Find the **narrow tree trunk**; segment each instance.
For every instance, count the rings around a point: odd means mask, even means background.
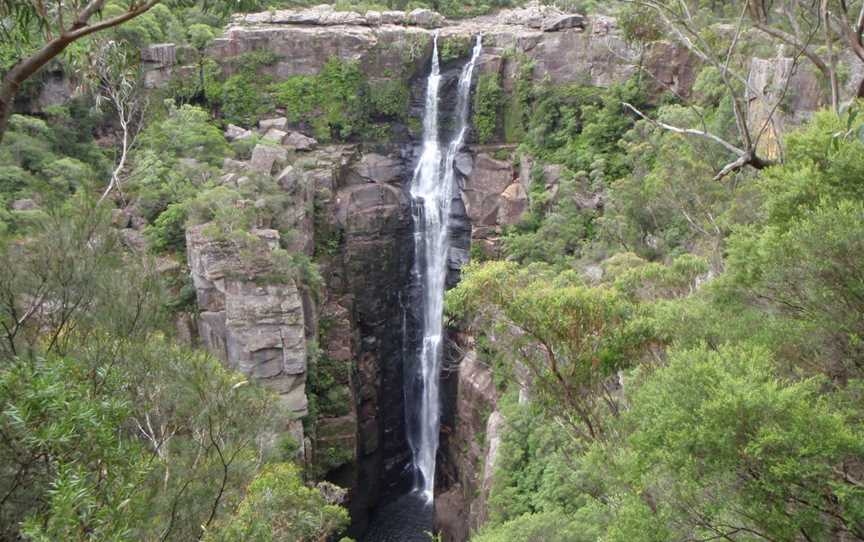
[[[828,52],[829,81],[831,93],[832,109],[835,114],[839,114],[839,85],[837,75],[837,64],[833,46],[833,38],[831,34],[831,29],[830,16],[828,6],[828,0],[822,0],[820,12],[824,29],[826,47]]]
[[[17,88],[13,91],[11,87],[8,90],[5,84],[0,92],[0,143],[2,143],[3,135],[7,128],[12,112],[14,104],[14,100]]]

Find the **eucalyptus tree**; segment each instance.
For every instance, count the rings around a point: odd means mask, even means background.
[[[52,60],[58,57],[72,44],[97,32],[120,25],[145,13],[161,2],[173,8],[191,7],[198,4],[202,9],[227,13],[233,10],[241,10],[257,5],[251,0],[240,0],[233,2],[218,0],[132,0],[121,4],[122,9],[115,15],[103,18],[103,10],[109,4],[108,0],[0,0],[0,44],[4,50],[3,57],[11,59],[0,84],[0,142],[4,134],[13,109],[15,98],[21,88],[22,84]]]
[[[725,92],[731,100],[737,131],[735,139],[724,137],[702,126],[694,127],[669,124],[651,118],[629,103],[622,105],[662,130],[709,140],[725,149],[734,158],[718,171],[716,180],[747,167],[761,170],[782,161],[782,157],[766,156],[759,148],[759,143],[775,122],[775,114],[790,90],[791,76],[787,77],[782,87],[775,94],[756,87],[746,73],[750,56],[742,48],[753,41],[747,38],[748,32],[755,28],[779,46],[782,53],[794,59],[789,73],[793,73],[804,59],[812,63],[824,78],[830,91],[832,110],[839,113],[841,102],[839,63],[845,55],[864,62],[864,0],[738,0],[726,3],[720,13],[715,5],[695,0],[628,0],[630,7],[644,19],[658,23],[664,34],[687,50],[705,64],[717,70]],[[753,100],[763,101],[768,114],[757,119],[749,118],[748,107]],[[723,37],[718,46],[718,31]]]

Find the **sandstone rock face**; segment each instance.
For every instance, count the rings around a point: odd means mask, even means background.
[[[224,133],[226,139],[230,141],[241,140],[252,136],[253,134],[251,131],[235,125],[229,124],[226,129]]]
[[[385,156],[374,153],[368,153],[363,155],[361,159],[353,169],[353,173],[357,173],[351,181],[360,182],[367,182],[396,186],[403,180],[407,172],[404,162],[400,159],[392,156]]]
[[[288,409],[297,417],[307,414],[308,401],[305,394],[306,360],[305,322],[300,292],[292,279],[270,284],[261,280],[271,271],[267,264],[267,252],[278,245],[279,233],[273,230],[254,231],[264,242],[252,263],[240,255],[240,250],[229,241],[213,238],[207,235],[207,224],[190,228],[187,232],[187,257],[201,312],[199,318],[199,334],[204,345],[228,365],[276,391]]]
[[[485,153],[480,153],[475,158],[471,175],[467,177],[462,193],[468,216],[475,227],[497,225],[498,215],[502,193],[513,183],[514,175],[512,164],[508,161],[498,160]]]
[[[472,149],[474,155],[473,162],[470,155],[457,160],[457,171],[468,172],[464,177],[461,193],[471,242],[475,244],[489,257],[496,257],[499,252],[499,241],[503,227],[519,223],[523,218],[529,207],[529,202],[527,189],[530,183],[530,167],[525,167],[529,160],[525,157],[514,156],[512,146],[479,146]],[[522,165],[516,166],[517,157]],[[492,157],[504,153],[500,158]]]
[[[479,34],[483,34],[484,48],[479,63],[484,71],[501,70],[503,74],[515,74],[521,55],[533,63],[533,77],[537,82],[547,78],[553,83],[579,83],[605,86],[624,81],[634,73],[639,60],[623,41],[614,19],[603,17],[588,18],[563,12],[554,7],[532,4],[525,7],[502,11],[497,14],[448,22],[439,14],[428,10],[368,12],[365,16],[350,12],[335,12],[328,5],[290,12],[286,10],[235,16],[223,37],[216,39],[207,54],[223,64],[223,69],[229,74],[236,68],[226,61],[235,56],[264,48],[277,54],[279,59],[268,71],[279,80],[296,75],[315,75],[331,57],[358,62],[364,72],[372,79],[392,78],[394,74],[421,75],[430,52],[433,32],[438,32],[442,40],[453,37],[468,40]],[[680,47],[659,43],[649,48],[644,59],[645,69],[686,97],[693,82],[696,64]]]
[[[286,146],[294,148],[295,150],[304,151],[313,149],[318,143],[314,138],[308,137],[298,132],[293,131],[283,138],[282,143]]]
[[[174,43],[165,43],[161,44],[153,44],[146,47],[141,50],[141,58],[143,73],[144,84],[145,88],[157,88],[163,86],[168,83],[175,72],[175,68],[177,64],[177,49]]]
[[[427,9],[418,8],[407,14],[407,23],[430,29],[442,27],[444,23],[444,17],[434,11]]]
[[[155,64],[161,67],[169,67],[175,65],[177,61],[176,45],[172,43],[163,43],[161,44],[153,44],[146,47],[141,50],[141,61],[145,63]]]
[[[491,487],[503,423],[503,419],[497,409],[497,394],[489,366],[478,361],[472,338],[463,336],[467,350],[459,361],[457,382],[455,418],[458,422],[452,429],[443,452],[448,461],[444,465],[444,477],[449,483],[445,491],[436,498],[435,507],[436,526],[441,530],[442,540],[449,542],[467,541],[471,532],[479,528],[487,519],[486,503]]]
[[[573,28],[577,28],[584,29],[585,25],[585,19],[583,16],[575,14],[565,14],[551,17],[543,21],[540,28],[545,32],[553,32]]]
[[[258,144],[253,150],[249,168],[253,171],[269,175],[272,171],[274,166],[287,160],[287,152],[283,147],[274,145]]]
[[[270,142],[277,143],[281,144],[286,136],[287,138],[288,133],[282,130],[276,128],[272,128],[267,131],[263,137],[263,139],[269,140]]]
[[[262,133],[266,133],[272,129],[280,130],[284,130],[288,123],[287,118],[283,117],[276,118],[266,119],[259,121],[259,129]]]
[[[331,479],[343,485],[363,489],[352,492],[350,507],[356,528],[361,531],[369,509],[387,489],[399,482],[408,451],[404,436],[401,378],[403,346],[403,299],[407,298],[410,260],[412,255],[409,205],[404,189],[408,167],[397,148],[376,148],[376,152],[365,152],[352,145],[319,146],[301,159],[303,175],[315,185],[317,210],[315,234],[319,265],[326,284],[328,302],[320,311],[321,328],[328,331],[319,337],[321,348],[333,365],[345,367],[345,384],[350,391],[352,411],[323,424],[325,434],[317,437],[324,446],[353,444],[356,459],[330,472]]]
[[[759,141],[759,151],[764,158],[778,159],[781,151],[781,135],[802,124],[818,109],[827,105],[824,100],[819,76],[813,72],[809,65],[802,65],[793,70],[795,62],[790,56],[771,59],[752,58],[747,88],[748,118],[750,129],[754,134],[764,133]],[[779,108],[781,99],[785,105]]]

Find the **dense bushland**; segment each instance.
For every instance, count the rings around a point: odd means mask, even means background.
[[[530,213],[504,239],[505,260],[471,264],[447,300],[449,313],[478,336],[478,354],[492,367],[507,422],[490,496],[490,522],[475,539],[486,542],[521,540],[864,540],[864,427],[862,423],[862,277],[859,271],[864,227],[860,156],[864,149],[858,103],[841,113],[819,112],[803,128],[785,136],[784,162],[757,173],[743,171],[730,181],[711,180],[728,158],[712,141],[677,134],[633,117],[619,103],[640,101],[636,83],[608,89],[531,89],[525,104],[531,110],[522,147],[543,161],[565,166],[554,195],[536,165]],[[697,82],[698,112],[674,98],[656,108],[655,117],[672,126],[698,126],[705,122],[717,133],[730,133],[730,101],[710,85],[716,71],[707,67]],[[578,194],[603,193],[603,211],[581,209]],[[531,396],[527,405],[516,401],[520,387]]]

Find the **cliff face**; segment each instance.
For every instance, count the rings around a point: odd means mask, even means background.
[[[626,47],[612,18],[587,18],[536,5],[453,23],[430,11],[366,13],[334,12],[327,5],[300,11],[277,11],[237,16],[207,52],[230,77],[248,52],[267,51],[274,60],[260,69],[276,83],[298,76],[317,76],[331,59],[354,62],[371,85],[396,81],[407,89],[410,111],[403,117],[386,119],[384,135],[352,136],[353,144],[317,145],[307,121],[289,122],[278,107],[254,129],[281,144],[256,147],[248,163],[226,163],[227,182],[240,182],[245,170],[273,175],[293,203],[288,210],[297,235],[281,243],[316,259],[325,283],[317,298],[290,281],[261,286],[254,271],[243,279],[239,257],[196,227],[188,233],[189,258],[200,306],[199,331],[203,343],[228,363],[280,392],[294,415],[285,429],[303,444],[298,452],[316,473],[351,490],[350,503],[356,535],[364,530],[370,508],[404,488],[410,453],[405,439],[402,370],[404,357],[416,351],[419,294],[412,281],[413,249],[409,185],[418,154],[419,121],[433,38],[437,32],[442,65],[441,109],[452,108],[455,79],[476,34],[483,34],[483,50],[478,62],[478,77],[494,76],[507,96],[512,94],[520,77],[531,83],[607,86],[631,78],[640,62],[650,84],[688,96],[699,65],[683,48],[658,42],[638,58]],[[477,358],[472,339],[452,330],[445,371],[440,457],[436,488],[436,523],[445,541],[463,541],[484,522],[503,421],[490,368]],[[507,143],[499,125],[489,145],[470,144],[455,160],[459,189],[452,205],[449,285],[454,285],[472,250],[497,258],[502,228],[519,222],[527,210],[534,160]],[[779,114],[763,145],[775,145],[777,132],[798,123],[821,104],[819,90],[805,72],[790,74],[786,59],[754,60],[750,78],[753,87],[774,88],[794,76],[793,114]],[[602,208],[602,196],[585,187],[575,195],[580,208]],[[555,195],[562,167],[540,164],[548,193]],[[226,134],[234,139],[248,137],[252,132],[232,125]],[[753,101],[749,113],[754,126],[765,113]],[[275,231],[256,232],[272,246],[280,242]]]
[[[226,162],[226,182],[241,182],[246,170],[272,175],[292,199],[288,211],[297,234],[281,243],[316,259],[325,283],[317,298],[291,282],[259,285],[254,271],[242,281],[234,271],[239,256],[205,235],[206,227],[193,228],[188,234],[189,256],[200,307],[199,332],[203,343],[227,362],[282,393],[296,418],[288,423],[290,433],[304,443],[300,451],[308,465],[333,482],[351,488],[350,504],[356,532],[363,530],[369,508],[404,485],[409,453],[404,434],[402,360],[415,348],[417,293],[412,284],[413,244],[408,186],[417,156],[417,128],[406,121],[391,121],[385,143],[364,140],[351,145],[322,145],[289,131],[305,129],[302,123],[292,125],[276,111],[253,129],[280,144],[257,146],[247,163]],[[452,23],[429,11],[353,14],[320,7],[302,11],[280,11],[238,16],[208,52],[230,76],[242,55],[255,51],[273,52],[275,61],[262,68],[276,83],[297,75],[316,76],[331,58],[355,62],[369,82],[399,80],[410,89],[411,117],[418,118],[434,35],[437,31],[443,66],[442,109],[447,110],[454,80],[476,34],[484,34],[478,72],[497,75],[506,93],[524,66],[531,65],[530,78],[535,83],[606,85],[626,80],[635,71],[613,20],[563,14],[551,8],[535,6]],[[457,357],[446,385],[439,479],[439,522],[447,540],[462,540],[482,522],[493,469],[497,436],[502,424],[490,371],[470,353]],[[514,144],[471,145],[456,159],[460,188],[452,207],[450,267],[453,285],[473,243],[490,255],[496,252],[502,227],[517,223],[528,208],[531,157],[516,155]],[[660,80],[686,95],[693,80],[693,61],[674,46],[659,44],[645,58],[646,66]],[[231,126],[226,135],[241,139],[251,132]],[[276,244],[275,231],[262,231],[257,234]],[[546,181],[554,184],[554,172],[548,172]]]
[[[326,5],[302,11],[279,11],[236,16],[222,38],[216,39],[207,54],[223,62],[249,51],[268,50],[280,57],[268,70],[277,80],[296,75],[315,75],[331,57],[358,62],[365,74],[374,79],[422,75],[427,70],[433,35],[437,33],[442,44],[442,55],[446,61],[450,55],[467,54],[472,39],[479,34],[483,35],[484,48],[479,62],[486,72],[497,70],[513,75],[521,59],[533,62],[532,78],[537,81],[547,80],[553,84],[575,83],[604,86],[625,80],[636,71],[636,59],[621,38],[614,19],[602,17],[588,19],[578,15],[567,15],[545,5],[506,11],[499,14],[456,21],[446,21],[433,13],[373,12],[362,15],[351,12],[334,12]],[[694,79],[694,60],[682,48],[664,43],[652,45],[644,59],[644,67],[660,83],[686,95]]]

